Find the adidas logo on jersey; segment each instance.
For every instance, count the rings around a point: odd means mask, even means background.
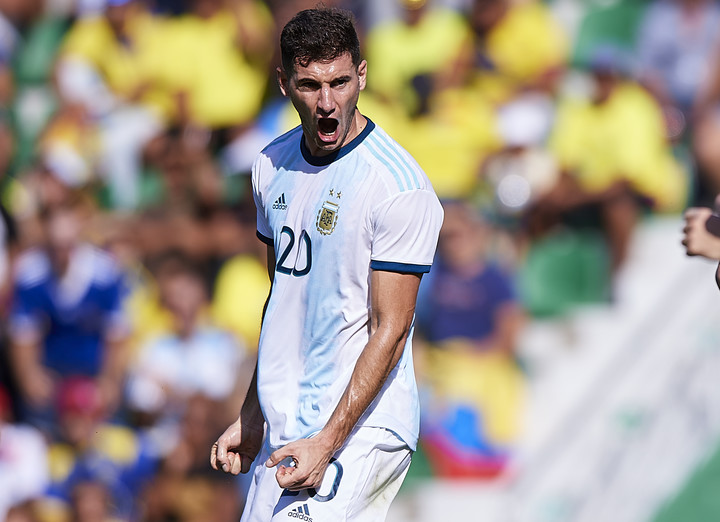
[[[273,203],[272,208],[276,210],[287,210],[288,206],[286,203],[285,195],[283,192],[282,195]]]
[[[312,522],[313,520],[309,515],[308,504],[304,504],[300,507],[298,507],[288,512],[288,517],[295,518],[302,521],[307,522]]]

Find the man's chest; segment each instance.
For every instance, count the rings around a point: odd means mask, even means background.
[[[371,187],[355,172],[338,169],[314,174],[308,174],[289,171],[279,171],[268,187],[265,198],[266,215],[272,231],[277,263],[276,270],[280,273],[302,276],[309,274],[311,270],[325,270],[328,264],[337,263],[348,256],[357,256],[370,249],[370,230],[368,217]]]

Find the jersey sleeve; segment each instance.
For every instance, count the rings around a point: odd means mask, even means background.
[[[375,208],[372,214],[373,237],[370,267],[374,270],[379,270],[409,273],[424,273],[429,272],[434,256],[443,219],[443,210],[434,192],[423,190],[416,190],[397,194],[387,199]]]
[[[252,181],[253,195],[257,213],[257,237],[263,242],[269,245],[273,245],[273,235],[268,220],[261,189],[260,175],[262,167],[262,154],[256,160],[252,168]]]

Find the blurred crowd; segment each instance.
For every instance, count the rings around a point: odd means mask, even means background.
[[[212,473],[207,463],[211,442],[236,415],[252,374],[262,307],[269,288],[263,246],[255,237],[255,212],[248,176],[255,155],[272,139],[300,122],[275,85],[279,30],[296,11],[316,4],[312,0],[0,0],[0,496],[0,517],[10,521],[235,521],[242,510],[245,481]],[[435,265],[423,282],[417,310],[416,357],[424,412],[419,455],[434,476],[501,477],[525,428],[521,421],[527,381],[516,346],[528,318],[563,315],[581,302],[613,303],[613,282],[623,267],[637,222],[659,213],[679,213],[688,203],[708,204],[720,190],[720,4],[711,0],[624,0],[593,3],[589,0],[463,0],[325,1],[354,11],[370,70],[359,108],[404,146],[427,172],[447,211]]]

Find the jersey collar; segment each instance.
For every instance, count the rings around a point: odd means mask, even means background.
[[[323,156],[313,156],[306,146],[303,133],[301,133],[300,142],[300,149],[303,157],[308,164],[315,166],[326,166],[352,152],[369,134],[375,127],[375,123],[366,116],[367,123],[366,127],[352,141],[330,154]]]

